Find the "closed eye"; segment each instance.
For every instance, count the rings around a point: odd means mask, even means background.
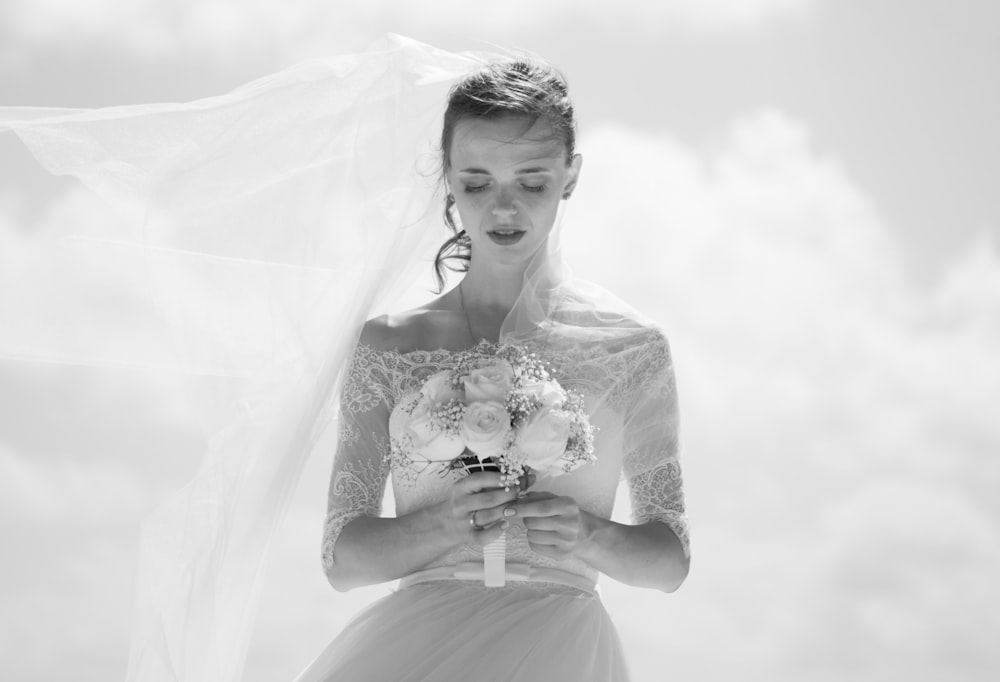
[[[485,191],[490,187],[489,183],[479,185],[464,185],[464,191],[467,193],[480,193]],[[521,187],[524,191],[534,193],[541,193],[547,190],[547,184],[533,185],[522,184]]]

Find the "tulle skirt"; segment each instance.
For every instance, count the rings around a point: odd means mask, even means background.
[[[301,675],[296,682],[510,682],[623,682],[629,680],[619,637],[599,597],[561,586],[542,584],[521,584],[500,588],[486,588],[474,582],[447,580],[410,586],[386,596],[360,612]]]

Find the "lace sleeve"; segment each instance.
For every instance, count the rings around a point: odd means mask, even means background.
[[[389,469],[388,458],[389,452],[388,421],[392,399],[385,367],[374,361],[375,351],[360,344],[354,353],[340,396],[340,430],[328,497],[328,509],[324,527],[322,546],[322,565],[327,572],[334,565],[334,546],[343,528],[351,521],[362,516],[379,516]]]
[[[631,370],[633,389],[626,414],[623,473],[629,485],[633,522],[639,524],[654,521],[665,523],[676,535],[682,544],[686,558],[690,557],[689,534],[679,457],[679,416],[675,377],[668,343],[662,333],[656,332],[653,342],[645,345]]]

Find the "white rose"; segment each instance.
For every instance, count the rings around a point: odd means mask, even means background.
[[[412,444],[412,452],[425,458],[430,461],[451,461],[460,455],[464,450],[465,445],[458,435],[449,433],[443,430],[435,423],[430,414],[432,406],[426,398],[421,397],[416,403],[406,419],[404,429]]]
[[[527,396],[537,398],[540,402],[542,407],[549,407],[560,408],[564,405],[567,395],[565,391],[554,381],[538,381],[526,382],[522,384],[520,390]]]
[[[470,371],[468,375],[463,378],[466,399],[469,404],[482,401],[491,401],[504,402],[513,384],[514,370],[510,363],[502,359],[496,359],[490,363]]]
[[[538,471],[553,473],[559,473],[558,462],[565,453],[570,432],[571,414],[566,411],[550,407],[542,407],[527,418],[518,431],[516,446],[524,458],[524,464]]]
[[[463,389],[452,387],[449,371],[441,371],[429,377],[421,387],[419,396],[415,400],[412,407],[406,411],[402,430],[409,438],[412,445],[412,453],[423,457],[430,461],[450,461],[460,455],[464,449],[464,444],[458,435],[444,431],[432,417],[431,412],[439,408],[446,402],[452,400],[464,401]]]
[[[431,406],[437,406],[448,400],[454,399],[458,399],[464,402],[465,397],[462,388],[453,388],[450,378],[451,371],[444,370],[436,373],[428,378],[420,389],[421,395],[428,401]]]
[[[507,435],[510,430],[510,417],[503,404],[497,401],[480,401],[470,403],[466,409],[460,429],[461,436],[466,446],[482,459],[498,455],[504,447]]]

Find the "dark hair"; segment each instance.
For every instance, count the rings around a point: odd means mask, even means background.
[[[450,90],[444,118],[441,145],[443,176],[450,170],[450,155],[454,130],[459,121],[466,118],[478,118],[492,120],[510,116],[527,118],[532,126],[537,119],[544,118],[565,147],[567,165],[571,163],[575,152],[576,125],[572,103],[569,98],[566,79],[553,67],[541,60],[518,59],[491,64],[465,77]],[[467,271],[470,259],[471,247],[467,233],[456,226],[452,213],[455,202],[454,195],[447,195],[444,211],[444,221],[454,234],[439,249],[434,263],[435,277],[439,292],[443,289],[445,281],[445,268],[460,272]],[[447,262],[452,260],[461,261],[457,266]]]

